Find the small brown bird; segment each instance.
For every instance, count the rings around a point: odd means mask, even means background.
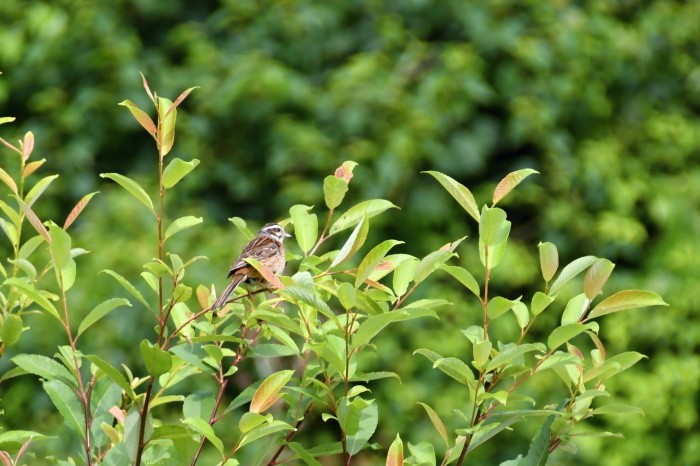
[[[228,275],[233,280],[212,305],[212,311],[223,307],[233,292],[241,282],[265,283],[265,279],[260,275],[258,271],[244,260],[248,258],[257,260],[276,274],[280,274],[286,265],[283,241],[285,237],[292,237],[278,223],[267,223],[244,248],[230,269]]]

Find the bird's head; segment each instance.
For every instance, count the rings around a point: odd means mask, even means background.
[[[276,223],[268,223],[259,231],[258,235],[268,235],[277,240],[283,242],[284,238],[293,236],[286,232],[283,227]]]

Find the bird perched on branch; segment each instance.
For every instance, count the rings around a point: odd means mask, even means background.
[[[286,265],[285,256],[285,249],[283,243],[284,238],[293,236],[288,233],[277,223],[268,223],[259,230],[256,236],[244,248],[229,270],[228,277],[232,278],[231,282],[214,303],[211,309],[216,310],[224,306],[231,295],[241,282],[253,282],[265,284],[266,280],[254,267],[245,261],[245,259],[255,259],[276,274],[280,274]]]

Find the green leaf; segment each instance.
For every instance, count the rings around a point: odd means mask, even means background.
[[[128,100],[124,100],[117,105],[125,106],[132,114],[135,118],[142,126],[151,136],[155,137],[156,133],[156,128],[155,124],[149,116],[144,111],[139,108],[132,102]]]
[[[296,205],[290,208],[290,214],[294,227],[295,239],[304,253],[308,252],[314,245],[318,236],[318,222],[317,215],[310,213],[312,206],[300,205]]]
[[[289,298],[305,303],[321,312],[325,316],[337,321],[337,318],[326,302],[322,301],[320,298],[310,291],[301,287],[289,286],[279,291],[280,294],[289,296]]]
[[[499,317],[511,309],[516,302],[499,296],[497,296],[489,301],[487,308],[487,313],[490,319],[495,319]]]
[[[433,424],[443,440],[445,441],[447,447],[449,448],[449,440],[445,426],[438,414],[428,405],[421,402],[417,402],[424,408]]]
[[[387,240],[381,243],[372,249],[362,261],[358,269],[355,283],[355,287],[358,288],[363,284],[370,274],[379,264],[390,249],[399,244],[403,244],[403,241]]]
[[[522,420],[524,420],[520,417],[513,417],[501,422],[496,422],[487,426],[488,428],[480,431],[475,434],[467,450],[469,453],[479,446],[492,438],[513,424]],[[494,428],[490,426],[495,424]]]
[[[522,169],[509,173],[506,177],[501,180],[495,189],[493,197],[493,206],[513,189],[523,180],[531,174],[538,174],[540,173],[532,169]]]
[[[598,259],[588,270],[584,280],[584,291],[588,300],[593,300],[599,293],[611,274],[615,266],[610,260],[602,258],[604,259]]]
[[[433,367],[438,368],[446,374],[464,385],[469,386],[471,382],[474,382],[474,375],[470,368],[462,361],[453,357],[439,359],[434,362]]]
[[[284,387],[291,378],[294,373],[294,370],[285,370],[283,371],[277,372],[267,377],[257,389],[252,399],[249,411],[253,413],[260,413],[264,411],[274,404],[279,397],[277,395],[280,390]]]
[[[307,466],[322,466],[312,455],[310,450],[306,450],[303,446],[295,442],[291,442],[286,445],[291,449],[298,455],[299,459],[303,460]],[[288,459],[289,460],[293,460],[297,457],[295,456]],[[318,456],[324,456],[323,454]]]
[[[621,405],[606,405],[593,410],[593,415],[597,415],[610,414],[615,415],[636,414],[645,415],[644,411],[637,407]]]
[[[398,433],[395,439],[390,446],[387,455],[386,466],[404,466],[403,442],[402,442],[399,434]]]
[[[172,366],[172,357],[168,352],[164,351],[159,347],[152,344],[147,340],[144,339],[140,344],[140,351],[148,372],[154,377],[157,377],[169,371]]]
[[[527,307],[524,303],[518,301],[518,302],[514,303],[513,307],[511,308],[516,318],[517,323],[521,329],[525,329],[527,327],[529,320],[529,315]]]
[[[527,353],[535,351],[544,352],[544,345],[540,343],[536,344],[523,344],[511,347],[494,356],[486,367],[484,372],[489,372],[501,366],[511,363],[514,359]]]
[[[508,224],[506,212],[499,208],[484,208],[479,226],[479,239],[484,244],[490,246],[502,241],[506,230],[506,225]]]
[[[467,188],[452,178],[437,171],[425,171],[421,173],[427,173],[431,175],[440,182],[440,183],[452,196],[466,211],[473,218],[479,223],[480,219],[479,210],[473,195]]]
[[[323,186],[324,198],[326,204],[329,209],[334,209],[341,204],[348,189],[349,183],[344,179],[329,175],[324,180]]]
[[[339,218],[331,227],[329,231],[329,236],[356,225],[364,216],[370,218],[381,213],[390,208],[398,208],[392,203],[382,199],[374,199],[372,200],[364,201],[352,207]]]
[[[420,261],[414,257],[410,257],[399,264],[394,270],[393,283],[394,293],[398,296],[402,296],[407,292],[409,284],[413,279],[415,275],[415,271]]]
[[[156,134],[156,138],[159,144],[161,158],[169,153],[174,143],[177,111],[173,106],[173,102],[167,98],[157,97],[158,121],[159,119],[158,130]]]
[[[239,448],[261,438],[275,434],[279,432],[293,430],[293,427],[285,422],[274,420],[268,424],[260,425],[244,435],[240,441]]]
[[[369,230],[369,222],[366,216],[364,215],[332,262],[331,267],[332,268],[344,262],[355,254],[364,244]]]
[[[561,287],[567,283],[577,275],[586,269],[598,260],[598,258],[594,256],[584,256],[573,261],[562,269],[562,270],[558,277],[552,285],[548,293],[551,296],[555,295],[561,288]]]
[[[551,438],[551,432],[552,426],[557,416],[553,414],[547,417],[543,423],[539,431],[532,440],[527,455],[519,462],[518,466],[545,466],[549,455],[549,450]],[[563,402],[557,410],[557,411],[563,407]]]
[[[146,308],[150,308],[149,304],[144,298],[140,292],[129,282],[125,278],[113,271],[108,269],[106,269],[100,272],[102,273],[106,273],[114,278],[133,296],[143,304]]]
[[[16,184],[12,177],[3,169],[0,166],[0,180],[1,180],[16,194],[18,193],[18,189]]]
[[[4,218],[0,218],[0,227],[3,230],[13,246],[18,244],[19,240],[19,237],[17,229],[12,223],[7,222]]]
[[[19,259],[27,259],[37,248],[40,245],[46,240],[40,235],[38,235],[31,238],[24,242],[24,243],[20,248],[19,255]]]
[[[586,294],[582,293],[570,299],[562,316],[561,325],[565,325],[575,323],[577,323],[582,316],[584,311],[586,310],[590,301],[587,299]]]
[[[355,289],[350,283],[344,282],[339,286],[337,291],[337,295],[342,306],[347,310],[355,307],[357,300],[357,294]]]
[[[23,444],[32,438],[32,441],[51,438],[37,432],[32,431],[20,430],[11,430],[0,433],[0,446],[10,443]],[[16,464],[20,464],[18,461]]]
[[[537,316],[553,302],[554,298],[545,294],[541,292],[536,292],[533,296],[531,303],[531,310],[533,315]]]
[[[14,314],[8,314],[5,318],[0,331],[0,337],[4,345],[8,347],[14,345],[19,339],[23,330],[23,322],[21,316]]]
[[[547,284],[555,276],[559,264],[558,251],[556,246],[552,243],[548,242],[538,244],[540,255],[540,264],[543,277]]]
[[[55,308],[47,298],[43,295],[31,284],[19,278],[13,277],[5,280],[2,286],[13,286],[21,290],[23,294],[40,306],[61,322],[63,321]]]
[[[576,323],[563,325],[555,329],[548,338],[548,345],[551,351],[553,350],[572,339],[572,338],[585,331],[589,328],[587,325]]]
[[[405,311],[394,311],[392,312],[386,313],[370,317],[362,323],[356,332],[352,337],[352,345],[351,347],[353,350],[361,347],[368,343],[380,332],[390,323],[421,317],[424,315],[410,313]]]
[[[135,181],[127,177],[117,173],[104,173],[99,176],[101,177],[110,179],[116,182],[150,209],[155,214],[152,201],[144,189]]]
[[[668,304],[656,293],[644,290],[627,290],[616,293],[600,302],[590,313],[587,319],[591,319],[597,317],[619,311],[624,310],[657,305],[668,306]]]
[[[485,340],[480,342],[473,346],[474,366],[479,369],[482,369],[484,365],[488,360],[491,353],[492,345],[489,340]]]
[[[36,183],[29,192],[25,195],[24,202],[30,207],[34,204],[47,188],[59,175],[52,175],[43,178]]]
[[[59,269],[63,269],[71,259],[71,238],[69,234],[51,221],[49,224],[49,233],[51,237],[51,245],[50,243],[51,254],[55,264]]]
[[[356,454],[362,449],[369,439],[374,433],[378,424],[378,408],[376,403],[373,402],[361,410],[359,420],[359,428],[356,433],[347,436],[346,442],[349,455],[352,456]]]
[[[103,372],[133,400],[135,400],[137,396],[132,387],[120,371],[105,361],[93,355],[84,356]]]
[[[84,411],[84,407],[71,387],[59,380],[51,380],[43,383],[43,387],[58,410],[64,418],[70,428],[84,439],[86,434],[86,429]]]
[[[163,171],[163,186],[167,189],[171,188],[185,176],[197,167],[200,162],[197,158],[189,162],[186,162],[178,158],[174,158]]]
[[[454,252],[437,250],[429,254],[422,259],[416,268],[413,279],[414,279],[415,283],[420,283],[428,277],[432,273],[443,265],[445,261],[456,255]]]
[[[254,428],[267,421],[267,417],[257,413],[246,412],[242,416],[239,421],[239,428],[243,434],[247,433]]]
[[[183,230],[199,224],[203,222],[202,217],[188,216],[183,216],[173,221],[166,229],[163,241],[165,242],[170,237],[179,232]]]
[[[462,267],[454,266],[442,265],[440,268],[446,271],[455,278],[478,298],[480,298],[480,288],[478,283],[471,273]]]
[[[185,418],[182,422],[190,427],[197,432],[202,435],[218,450],[221,455],[223,455],[223,443],[216,435],[212,427],[204,420],[200,418]]]
[[[215,403],[214,394],[210,392],[198,390],[186,397],[183,404],[183,414],[185,418],[196,418],[209,419],[212,415]]]

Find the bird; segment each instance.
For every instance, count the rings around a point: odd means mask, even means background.
[[[285,256],[284,239],[293,236],[285,231],[283,227],[276,223],[268,223],[260,229],[256,235],[244,248],[229,270],[227,277],[231,278],[231,282],[228,286],[213,304],[211,309],[216,310],[224,306],[231,295],[241,282],[247,282],[265,283],[265,280],[255,268],[243,259],[255,259],[268,268],[276,275],[282,272],[286,264]]]

